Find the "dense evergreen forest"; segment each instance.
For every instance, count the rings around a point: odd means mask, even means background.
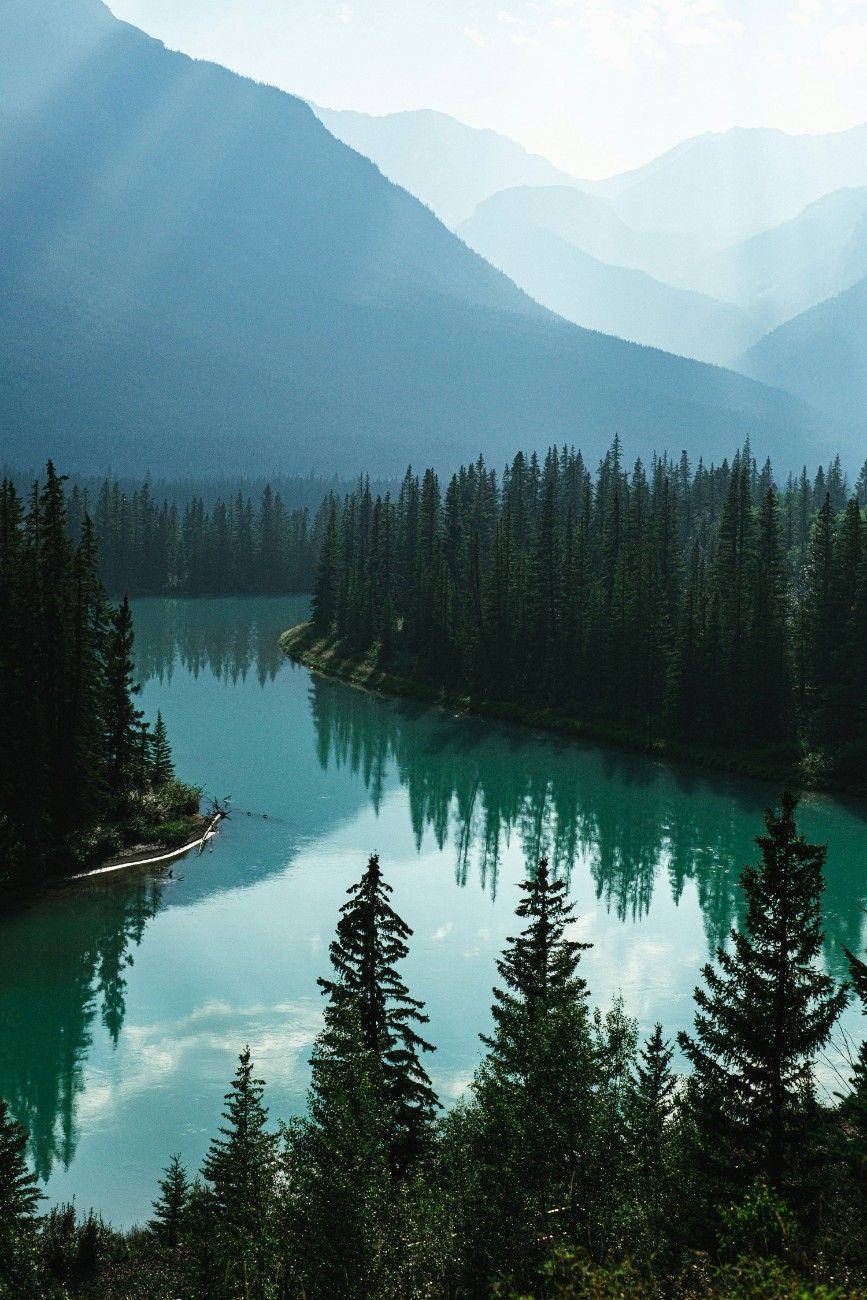
[[[810,480],[805,472],[778,488],[769,462],[760,469],[747,447],[717,468],[661,458],[626,470],[617,439],[592,477],[579,452],[551,449],[542,461],[519,453],[500,479],[481,460],[453,475],[444,491],[432,470],[419,477],[408,471],[397,496],[374,496],[364,483],[341,502],[331,499],[318,567],[311,630],[288,640],[288,647],[326,667],[344,658],[413,682],[436,686],[472,704],[500,704],[538,720],[569,720],[596,732],[652,744],[667,743],[695,756],[728,755],[743,765],[796,771],[799,780],[863,786],[867,723],[867,465],[851,491],[838,459]]]
[[[309,476],[258,481],[194,480],[152,484],[148,479],[138,484],[115,478],[73,480],[68,496],[70,535],[78,536],[85,515],[91,515],[98,544],[102,578],[109,592],[136,595],[187,595],[306,594],[312,590],[319,550],[328,517],[324,502],[331,497],[340,499],[355,486],[344,481]],[[375,489],[385,493],[391,485],[381,482]]]
[[[92,520],[84,513],[74,542],[71,538],[64,482],[50,462],[43,483],[35,482],[24,501],[8,478],[0,486],[0,732],[0,892],[11,884],[28,885],[139,841],[174,844],[187,837],[198,813],[199,793],[175,780],[168,736],[160,715],[151,728],[135,704],[133,623],[128,601],[110,605],[100,579],[97,542]]]
[[[400,972],[413,932],[392,907],[379,859],[374,855],[341,911],[322,989],[325,1019],[313,1050],[307,1114],[274,1128],[248,1046],[226,1096],[223,1120],[197,1177],[172,1156],[158,1187],[150,1224],[125,1236],[68,1205],[40,1215],[39,1190],[25,1158],[27,1135],[0,1101],[0,1297],[30,1300],[80,1296],[108,1300],[404,1300],[408,1297],[552,1297],[815,1300],[867,1297],[867,1041],[841,1064],[834,1029],[842,1009],[854,994],[867,1006],[867,964],[848,951],[849,979],[839,984],[816,963],[822,944],[823,847],[806,841],[796,826],[796,799],[787,792],[757,838],[758,861],[742,870],[745,918],[700,974],[693,1031],[678,1036],[687,1075],[675,1072],[674,1049],[658,1023],[644,1041],[620,1001],[593,1011],[580,960],[590,944],[576,942],[566,886],[544,859],[522,886],[515,933],[502,953],[484,1054],[468,1093],[447,1113],[440,1112],[423,1060],[433,1049],[423,1005],[408,989]]]

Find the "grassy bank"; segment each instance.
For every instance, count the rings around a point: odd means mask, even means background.
[[[173,779],[161,789],[136,797],[122,815],[110,817],[72,834],[65,845],[58,846],[54,854],[57,869],[5,880],[0,869],[0,915],[36,901],[60,887],[79,885],[90,873],[109,868],[133,867],[155,856],[194,846],[205,833],[209,819],[200,813],[201,790]]]
[[[308,622],[287,630],[279,640],[285,655],[316,673],[365,689],[394,697],[419,701],[454,712],[467,713],[494,721],[538,729],[588,742],[599,742],[629,749],[663,761],[670,760],[804,790],[823,790],[863,797],[867,794],[867,774],[860,772],[855,779],[840,777],[820,755],[801,755],[791,750],[749,752],[673,740],[652,732],[601,721],[580,720],[547,708],[524,707],[518,703],[481,698],[389,671],[380,666],[375,652],[361,660],[351,656],[338,638],[319,636]]]

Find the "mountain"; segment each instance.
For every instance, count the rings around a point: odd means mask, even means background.
[[[750,312],[765,332],[846,289],[867,273],[867,187],[838,190],[811,204],[794,219],[707,258],[684,278],[691,288],[737,304]]]
[[[793,136],[777,130],[740,128],[691,138],[644,166],[592,186],[594,193],[609,200],[622,220],[636,230],[680,233],[696,255],[707,253],[788,221],[817,199],[842,188],[867,185],[867,123],[849,130],[814,136]]]
[[[385,176],[423,201],[451,229],[473,214],[477,205],[498,191],[520,185],[578,185],[578,181],[541,156],[530,153],[514,141],[491,130],[472,128],[440,112],[425,110],[374,116],[356,112],[310,106],[333,135],[377,164]]]
[[[760,333],[742,310],[702,294],[673,287],[636,268],[660,253],[660,241],[633,233],[603,200],[577,191],[558,188],[521,189],[502,192],[480,205],[472,219],[458,227],[458,234],[476,251],[508,275],[534,299],[575,324],[686,356],[719,364],[744,350]]]
[[[446,468],[479,451],[497,464],[520,445],[579,442],[592,462],[618,430],[631,454],[686,447],[718,460],[749,435],[760,454],[815,460],[834,440],[798,402],[737,375],[591,333],[551,316],[452,235],[425,207],[331,135],[302,101],[209,64],[194,62],[111,17],[98,0],[4,0],[0,71],[0,428],[6,461],[30,466],[49,455],[69,469],[167,473],[297,471],[399,473],[408,461]]]
[[[747,351],[738,364],[746,374],[787,389],[826,413],[829,420],[844,421],[848,427],[859,432],[859,457],[863,461],[867,436],[867,282],[867,277],[846,291],[812,308],[772,332]]]

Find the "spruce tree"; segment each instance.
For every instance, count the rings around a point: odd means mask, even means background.
[[[815,1147],[820,1122],[813,1090],[813,1063],[847,1001],[847,991],[815,967],[822,947],[821,904],[825,847],[808,843],[798,832],[795,821],[796,796],[786,791],[779,811],[768,810],[765,817],[767,832],[756,840],[763,858],[760,867],[744,866],[740,881],[748,904],[744,928],[731,930],[731,951],[718,949],[716,966],[704,966],[705,988],[696,988],[695,1034],[679,1033],[679,1042],[693,1069],[687,1103],[705,1162],[722,1179],[744,1189],[757,1177],[765,1178],[777,1193],[795,1186]]]
[[[0,1300],[38,1300],[43,1293],[39,1285],[36,1231],[37,1220],[36,1213],[41,1197],[36,1178],[29,1170],[26,1159],[27,1133],[11,1116],[6,1101],[0,1097]]]
[[[267,1131],[268,1113],[263,1103],[264,1083],[254,1075],[249,1045],[241,1054],[231,1089],[226,1095],[220,1136],[213,1139],[201,1170],[208,1187],[214,1243],[227,1284],[227,1293],[255,1300],[270,1300],[276,1293],[277,1252],[275,1222],[275,1192],[277,1172],[276,1137]]]
[[[585,982],[577,973],[581,953],[589,946],[566,937],[574,916],[562,882],[552,880],[544,858],[533,877],[524,882],[517,915],[529,923],[521,934],[511,938],[497,966],[504,986],[495,990],[493,1034],[482,1038],[490,1050],[474,1079],[471,1099],[451,1113],[445,1127],[445,1158],[449,1168],[457,1231],[468,1263],[465,1284],[471,1292],[499,1269],[528,1280],[540,1261],[540,1243],[546,1239],[568,1242],[586,1241],[592,1227],[599,1173],[596,1163],[596,1073]]]
[[[174,777],[174,767],[167,732],[162,714],[158,711],[153,734],[150,740],[150,779],[154,788],[158,790],[168,784]]]
[[[382,1061],[366,1044],[357,998],[338,990],[326,1006],[324,1027],[317,1039],[311,1061],[312,1071],[307,1116],[290,1123],[286,1130],[286,1162],[287,1180],[286,1235],[291,1258],[290,1274],[299,1293],[338,1300],[363,1300],[389,1293],[388,1283],[397,1265],[397,1197],[390,1167],[391,1118],[388,1106],[383,1104]]]
[[[633,1168],[635,1172],[635,1193],[640,1212],[646,1220],[651,1254],[658,1253],[667,1237],[671,1235],[671,1216],[676,1197],[677,1147],[675,1120],[676,1075],[672,1069],[673,1049],[663,1037],[662,1026],[657,1022],[634,1064],[632,1086],[628,1103],[627,1122]]]
[[[153,1204],[153,1216],[149,1226],[154,1235],[164,1244],[171,1248],[178,1247],[186,1227],[192,1189],[185,1169],[178,1154],[174,1153],[159,1183],[160,1196]]]
[[[314,628],[322,635],[330,631],[337,611],[338,565],[338,538],[336,504],[332,501],[330,507],[317,570],[312,605],[312,620]]]
[[[318,980],[324,994],[336,1002],[348,996],[356,1000],[365,1044],[381,1063],[383,1098],[391,1117],[390,1153],[394,1172],[403,1173],[428,1150],[432,1135],[431,1127],[438,1101],[420,1059],[420,1053],[435,1050],[413,1027],[429,1021],[421,1002],[410,996],[395,966],[407,956],[411,930],[387,902],[392,888],[383,880],[378,856],[373,854],[360,881],[348,890],[349,900],[342,908],[336,938],[329,947],[336,980]]]
[[[133,657],[134,637],[132,617],[128,600],[125,596],[122,603],[111,612],[106,646],[104,707],[109,786],[116,798],[128,795],[136,780],[135,762],[139,747],[141,711],[136,708],[133,701],[142,688],[135,682]]]

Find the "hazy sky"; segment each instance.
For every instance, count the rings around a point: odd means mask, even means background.
[[[328,106],[377,113],[424,107],[437,108],[473,125],[495,128],[579,175],[599,176],[638,164],[688,136],[734,126],[774,126],[793,132],[837,130],[867,120],[867,0],[108,0],[113,11],[178,49],[219,62]]]

